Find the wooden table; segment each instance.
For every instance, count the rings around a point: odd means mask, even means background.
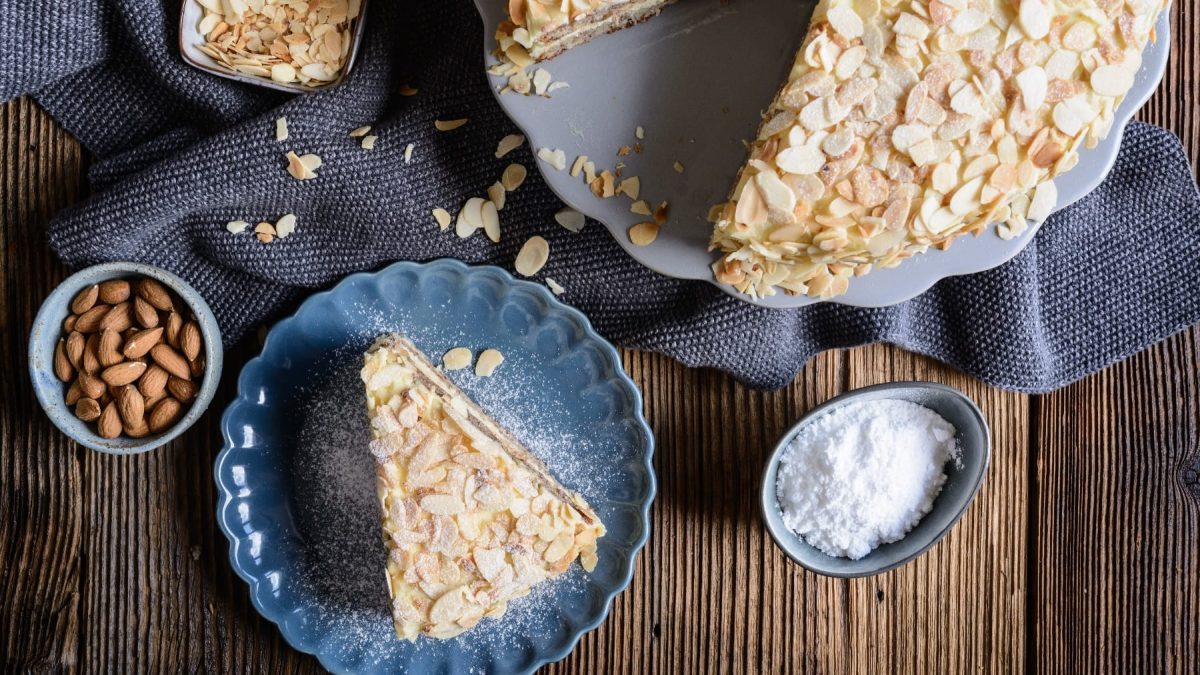
[[[1030,670],[1070,672],[1196,672],[1200,642],[1200,329],[1193,328],[1082,382],[1046,396],[1027,396],[999,391],[928,359],[884,346],[829,352],[809,363],[788,389],[769,393],[751,391],[714,372],[687,369],[659,355],[624,351],[625,366],[646,394],[646,413],[659,442],[655,462],[660,482],[650,543],[639,557],[632,586],[616,600],[608,622],[585,637],[571,656],[546,670],[554,673],[865,672],[965,672]],[[227,559],[227,542],[215,527],[212,461],[221,444],[216,424],[240,366],[258,347],[252,343],[230,353],[223,390],[204,421],[169,447],[138,457],[114,458],[78,447],[52,428],[32,396],[25,361],[27,333],[40,302],[65,274],[46,245],[45,225],[55,212],[85,196],[88,155],[31,101],[0,105],[0,647],[0,670],[312,672],[320,669],[315,659],[289,649],[274,626],[257,615]],[[865,580],[839,581],[816,577],[787,562],[767,537],[754,508],[765,451],[791,422],[818,403],[849,388],[910,377],[949,383],[976,398],[994,427],[995,456],[982,491],[962,522],[930,553],[897,571]],[[1200,159],[1200,9],[1186,0],[1175,0],[1172,60],[1165,81],[1141,117],[1179,133],[1194,163]]]

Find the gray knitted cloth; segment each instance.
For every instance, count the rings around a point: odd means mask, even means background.
[[[426,260],[447,256],[510,267],[520,243],[536,231],[548,238],[554,253],[544,271],[568,289],[564,299],[584,310],[601,333],[620,344],[664,352],[689,365],[718,367],[759,388],[787,384],[804,362],[821,350],[884,341],[940,359],[999,386],[1024,391],[1047,391],[1083,377],[1200,320],[1200,205],[1194,178],[1178,140],[1163,130],[1137,123],[1129,128],[1118,163],[1106,183],[1088,198],[1051,219],[1024,253],[999,269],[945,281],[916,299],[892,308],[865,311],[828,304],[788,311],[759,309],[728,297],[708,284],[663,278],[633,262],[595,223],[576,236],[551,223],[558,202],[535,175],[508,199],[505,240],[497,247],[479,236],[465,242],[437,233],[429,210],[481,192],[510,160],[534,166],[528,147],[501,161],[482,151],[514,128],[489,93],[480,51],[482,26],[470,0],[373,0],[360,61],[344,86],[298,98],[234,83],[194,70],[177,55],[179,0],[12,0],[0,14],[0,100],[28,92],[98,157],[90,173],[94,196],[59,215],[50,226],[50,244],[70,267],[112,260],[135,260],[160,265],[185,277],[209,300],[230,343],[252,327],[291,310],[302,297],[354,271],[373,269],[398,259]],[[290,211],[300,217],[296,234],[265,247],[249,235],[232,236],[222,227],[228,220],[274,220]],[[285,149],[317,153],[326,160],[317,180],[296,182],[283,171]],[[346,130],[373,123],[379,147],[366,153],[346,139]],[[434,132],[433,119],[470,117],[470,124],[451,135]],[[282,145],[273,139],[274,120],[288,117],[292,138]],[[396,95],[402,83],[420,87],[418,97]],[[415,143],[414,162],[406,166],[401,156],[407,143]]]

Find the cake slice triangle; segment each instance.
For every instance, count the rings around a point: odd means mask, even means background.
[[[405,337],[390,333],[379,338],[366,354],[362,371],[372,438],[369,447],[375,462],[384,541],[389,554],[386,575],[397,637],[414,641],[419,634],[446,640],[472,627],[484,616],[502,616],[509,601],[528,593],[532,586],[566,572],[576,558],[587,572],[596,566],[596,542],[606,531],[598,516],[582,497],[558,484],[543,463],[475,403]]]

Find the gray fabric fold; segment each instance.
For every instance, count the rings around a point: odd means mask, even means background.
[[[819,350],[885,341],[942,360],[1001,387],[1025,391],[1052,390],[1102,368],[1200,320],[1200,197],[1179,140],[1162,129],[1131,124],[1112,174],[1091,196],[1051,218],[1025,252],[995,271],[944,280],[917,299],[887,309],[857,309],[825,304],[798,310],[765,310],[732,299],[708,284],[664,278],[638,265],[594,222],[576,236],[552,223],[558,202],[534,172],[503,209],[504,240],[495,246],[479,235],[465,242],[436,229],[429,214],[433,207],[453,208],[467,196],[481,194],[511,160],[535,166],[528,146],[499,161],[488,152],[513,126],[493,100],[481,63],[482,25],[470,0],[436,2],[373,0],[359,63],[342,87],[295,97],[235,83],[190,68],[177,53],[177,0],[52,0],[35,4],[9,0],[0,16],[0,98],[28,92],[98,157],[90,174],[94,195],[53,219],[49,241],[67,265],[77,267],[109,260],[136,260],[164,266],[188,279],[211,302],[228,342],[293,308],[301,297],[352,272],[377,268],[393,260],[453,257],[510,268],[519,245],[534,232],[548,238],[553,255],[539,278],[551,276],[568,289],[563,299],[585,311],[600,332],[619,344],[663,352],[689,365],[717,367],[756,387],[782,387]],[[295,235],[267,246],[224,230],[227,220],[271,221],[290,211],[300,218]],[[286,150],[317,153],[326,160],[317,180],[297,182],[284,171]],[[365,152],[347,138],[347,131],[368,122],[379,137],[376,151]],[[470,124],[451,135],[434,132],[433,119],[470,117]],[[274,141],[274,120],[282,114],[289,119],[290,140]],[[419,87],[418,97],[399,96],[402,83]],[[415,144],[412,164],[402,161],[406,144]]]

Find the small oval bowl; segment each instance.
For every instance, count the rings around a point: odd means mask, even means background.
[[[790,559],[812,572],[831,577],[852,578],[876,575],[894,569],[919,557],[946,535],[962,516],[978,491],[990,462],[991,446],[989,426],[977,405],[963,393],[951,387],[927,382],[900,382],[871,386],[842,394],[813,409],[785,433],[769,457],[760,490],[762,513],[771,537]],[[808,424],[839,407],[852,403],[880,399],[904,400],[924,406],[940,415],[956,428],[960,455],[958,463],[952,460],[946,466],[947,479],[928,514],[901,540],[880,546],[859,560],[831,556],[808,544],[784,523],[777,497],[777,475],[781,459],[790,441]]]
[[[216,392],[223,363],[223,352],[219,328],[210,308],[197,291],[179,277],[158,267],[132,262],[114,262],[88,267],[74,274],[61,283],[43,303],[35,319],[29,341],[28,357],[30,376],[38,401],[53,423],[64,433],[82,445],[101,452],[120,455],[138,454],[164,445],[193,425],[205,411]],[[66,386],[53,374],[54,349],[63,332],[63,323],[70,313],[69,306],[76,294],[85,287],[108,280],[143,275],[158,280],[177,294],[195,314],[204,340],[205,373],[195,399],[181,420],[165,432],[136,439],[125,436],[109,439],[99,436],[92,424],[79,420],[65,401]]]

